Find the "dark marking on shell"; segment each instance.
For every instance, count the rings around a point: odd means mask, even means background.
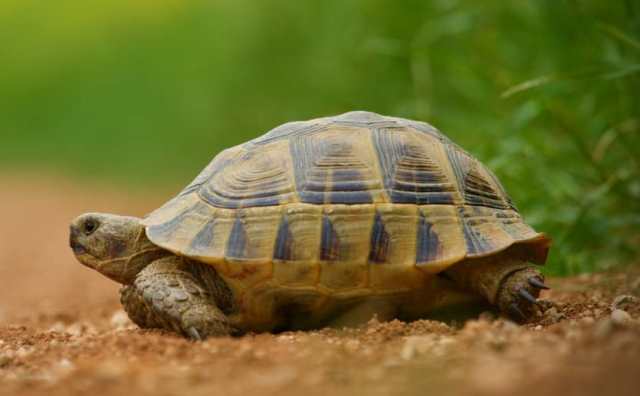
[[[324,202],[325,197],[324,196],[324,192],[318,192],[302,191],[299,193],[300,199],[301,201],[305,203],[314,204],[323,204]]]
[[[449,193],[439,193],[425,194],[419,195],[414,193],[410,193],[398,191],[393,190],[390,195],[392,203],[416,204],[420,205],[433,204],[452,204],[454,203],[452,195]]]
[[[494,248],[490,240],[487,240],[481,233],[476,230],[473,226],[482,222],[481,220],[474,219],[470,219],[464,208],[460,206],[459,213],[466,245],[467,253],[471,255],[478,254],[493,250]],[[476,208],[472,208],[472,212],[476,212]]]
[[[327,194],[326,203],[339,204],[352,204],[373,203],[372,195],[365,191],[354,191],[352,192],[332,192]]]
[[[417,265],[432,262],[437,256],[440,243],[438,236],[433,229],[432,225],[422,213],[419,219],[416,246],[416,261]]]
[[[283,217],[279,226],[275,242],[273,259],[282,260],[293,260],[293,253],[292,248],[293,236],[289,228],[289,221],[287,216],[283,216]]]
[[[332,171],[331,178],[332,183],[331,186],[331,191],[355,191],[364,189],[368,189],[365,183],[363,183],[363,175],[359,170],[355,169],[345,169],[337,168]]]
[[[196,235],[192,241],[190,245],[191,251],[195,252],[199,252],[206,251],[210,246],[214,236],[215,219],[210,219],[205,225]]]
[[[167,240],[171,238],[173,234],[180,226],[183,222],[186,217],[188,217],[190,212],[191,212],[192,208],[187,208],[174,217],[172,219],[160,224],[150,226],[147,231],[151,238],[152,239],[161,238],[159,239]]]
[[[240,217],[238,216],[235,221],[233,226],[227,243],[225,256],[229,258],[234,258],[238,259],[247,258],[247,236],[245,227]]]
[[[320,256],[321,260],[332,261],[337,261],[339,257],[340,243],[339,238],[329,217],[326,213],[322,219],[321,243]]]
[[[376,213],[373,227],[371,235],[370,248],[369,261],[375,263],[385,263],[387,260],[387,256],[389,251],[391,239],[387,231],[386,231],[382,217],[379,213]]]

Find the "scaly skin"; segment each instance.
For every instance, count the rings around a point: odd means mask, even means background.
[[[234,334],[235,330],[229,325],[226,315],[216,306],[216,299],[200,279],[196,278],[192,272],[189,263],[177,256],[171,256],[155,261],[140,271],[132,285],[124,286],[121,290],[121,301],[130,318],[138,325],[143,328],[160,328],[169,329],[195,340],[200,340],[210,336],[220,336]]]
[[[486,298],[490,303],[494,305],[505,315],[519,322],[524,322],[528,320],[534,315],[540,290],[547,287],[543,285],[544,277],[535,266],[518,257],[518,252],[508,250],[503,253],[485,258],[469,259],[457,264],[445,271],[446,275],[453,279],[460,288],[472,291]]]
[[[495,302],[500,311],[506,314],[513,319],[520,322],[525,322],[534,315],[536,307],[540,302],[532,302],[539,297],[541,287],[534,286],[530,280],[537,279],[541,284],[544,279],[543,275],[534,267],[527,268],[518,270],[510,274],[503,280]],[[523,296],[523,291],[529,295],[530,297]]]

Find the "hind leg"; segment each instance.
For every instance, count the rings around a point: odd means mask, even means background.
[[[539,303],[538,298],[541,290],[549,288],[544,284],[544,277],[535,266],[519,259],[510,259],[507,255],[480,259],[467,260],[448,269],[445,274],[455,281],[457,285],[465,290],[469,290],[481,295],[494,305],[504,314],[512,319],[519,321],[526,321],[533,316]]]
[[[230,335],[234,330],[229,324],[227,318],[217,306],[210,292],[204,287],[203,283],[192,274],[187,263],[175,256],[171,256],[155,261],[142,270],[137,276],[133,284],[121,288],[121,301],[131,320],[143,328],[160,328],[170,330],[193,339],[199,340],[211,336]]]

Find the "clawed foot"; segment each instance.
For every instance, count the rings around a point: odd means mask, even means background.
[[[227,319],[203,285],[174,258],[159,260],[151,264],[141,271],[136,278],[133,285],[125,286],[121,291],[121,302],[132,320],[142,328],[161,328],[173,331],[193,340],[200,341],[211,336],[231,335],[234,331]]]
[[[541,290],[546,290],[550,288],[545,285],[543,276],[536,270],[532,268],[528,268],[516,272],[510,275],[504,282],[499,292],[497,303],[502,312],[506,314],[512,319],[518,322],[525,322],[534,315],[536,309],[544,310],[548,302],[538,299]]]

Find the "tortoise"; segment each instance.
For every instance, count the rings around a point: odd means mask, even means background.
[[[421,318],[436,310],[484,300],[509,317],[522,322],[534,317],[540,291],[547,288],[538,266],[545,263],[551,240],[526,224],[494,173],[428,123],[359,111],[336,116],[283,124],[262,136],[219,153],[195,179],[174,198],[143,218],[89,212],[74,219],[70,227],[70,244],[79,262],[122,284],[121,301],[131,320],[143,328],[163,328],[196,340],[216,336],[324,326],[362,307],[385,318]]]

